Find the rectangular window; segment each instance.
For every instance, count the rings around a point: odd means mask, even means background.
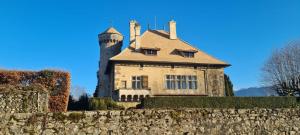
[[[192,76],[188,76],[188,89],[193,89],[192,86]]]
[[[182,82],[181,80],[182,84],[182,89],[187,89],[186,76],[182,76]]]
[[[176,83],[175,76],[173,75],[171,75],[171,89],[175,89],[176,87]]]
[[[181,89],[182,88],[181,85],[181,76],[177,76],[176,80],[177,82],[177,89]]]
[[[132,79],[132,89],[136,89],[136,76],[133,76]]]
[[[196,89],[197,89],[197,76],[192,76],[192,85],[193,87],[191,88]]]
[[[170,89],[171,85],[170,75],[166,75],[166,81],[165,79],[166,82],[165,87],[166,89]]]
[[[133,76],[132,79],[132,89],[141,89],[142,87],[141,76]]]
[[[147,89],[148,87],[148,76],[142,75],[144,76],[132,76],[132,89]]]
[[[173,75],[166,75],[166,88],[169,89],[175,89],[176,87],[176,83],[175,76]]]
[[[143,75],[142,78],[142,88],[144,89],[148,89],[149,88],[148,85],[148,76]]]
[[[187,75],[188,76],[182,75],[166,75],[165,86],[166,89],[197,89],[197,76]]]
[[[126,81],[122,81],[122,88],[126,89],[127,87],[127,85]]]
[[[136,83],[137,81],[136,87],[137,85],[137,89],[141,89],[142,88],[141,77],[142,76],[137,76],[137,78],[136,76],[137,80]]]

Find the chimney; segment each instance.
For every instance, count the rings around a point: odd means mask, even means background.
[[[141,39],[140,33],[141,31],[141,26],[137,23],[136,22],[135,29],[135,50],[139,50],[140,49]]]
[[[135,20],[131,20],[130,23],[130,43],[134,42],[135,38],[135,26],[137,22]]]
[[[176,22],[173,20],[172,19],[169,23],[169,28],[170,32],[168,33],[170,33],[170,37],[169,38],[173,40],[177,39],[176,28]]]

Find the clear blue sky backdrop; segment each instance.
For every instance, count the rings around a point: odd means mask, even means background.
[[[229,63],[233,65],[224,71],[231,76],[235,89],[250,87],[255,86],[260,86],[260,70],[264,62],[275,48],[279,48],[293,40],[299,39],[300,35],[300,0],[294,0],[204,0],[187,0],[183,1],[175,0],[171,1],[163,0],[112,0],[79,1],[75,0],[70,1],[62,0],[22,0],[2,0],[0,3],[0,68],[10,69],[31,70],[38,70],[47,68],[56,69],[63,69],[71,72],[72,76],[72,85],[79,85],[87,88],[89,93],[93,93],[97,81],[96,76],[96,72],[98,68],[99,52],[99,48],[97,40],[97,34],[103,31],[110,26],[110,22],[113,21],[113,26],[125,35],[125,41],[124,48],[128,44],[129,19],[137,19],[141,24],[144,31],[148,24],[153,28],[154,24],[154,16],[157,16],[157,27],[162,28],[172,18],[177,21],[178,36],[202,50]]]

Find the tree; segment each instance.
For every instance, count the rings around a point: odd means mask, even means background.
[[[233,85],[228,75],[224,74],[224,79],[225,91],[225,95],[228,96],[234,96],[233,87]]]
[[[69,97],[68,110],[74,110],[72,111],[77,110],[75,111],[80,110],[88,110],[89,106],[89,97],[87,93],[86,94],[86,89],[83,87],[77,86],[73,86],[71,90],[71,93]]]
[[[267,61],[264,66],[262,70],[263,72],[263,83],[267,86],[271,86],[271,88],[277,92],[279,96],[299,96],[300,90],[300,42],[294,42],[290,44],[281,49],[275,50],[271,56]]]
[[[77,102],[77,107],[75,107],[79,109],[77,110],[88,110],[89,108],[89,97],[85,92],[84,94],[80,96],[78,101]]]
[[[79,100],[74,100],[72,95],[69,96],[68,109],[69,110],[71,111],[72,109],[72,111],[87,110],[89,109],[89,96],[86,93],[82,94],[79,98]]]
[[[74,110],[75,106],[76,106],[76,102],[71,94],[69,96],[68,106],[68,110]]]
[[[71,93],[73,97],[74,100],[79,100],[79,98],[80,96],[85,94],[87,90],[86,89],[86,88],[81,86],[75,85],[76,86],[72,86],[71,89]]]

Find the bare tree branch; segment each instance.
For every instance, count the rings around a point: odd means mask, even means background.
[[[277,91],[277,93],[281,96],[299,96],[300,92],[300,43],[298,42],[294,42],[281,49],[277,50],[274,51],[272,55],[269,59],[265,64],[262,70],[263,72],[263,82],[265,85],[272,86],[273,89]]]

